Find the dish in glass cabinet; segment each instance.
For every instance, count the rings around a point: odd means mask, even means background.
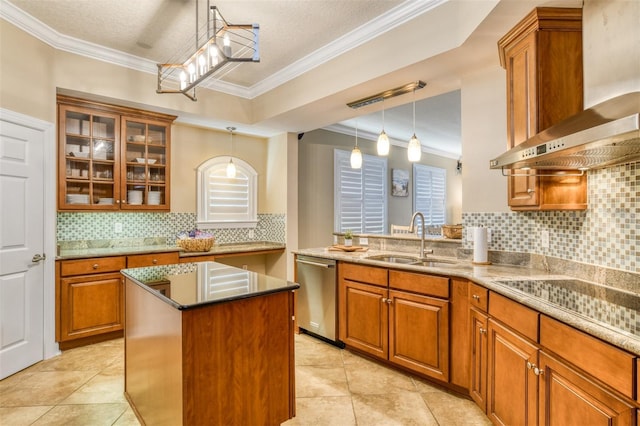
[[[89,152],[85,152],[73,151],[69,153],[71,154],[69,155],[80,158],[88,158],[89,154]]]
[[[146,138],[145,139],[145,135],[132,135],[134,136],[129,136],[128,139],[129,142],[145,142]]]

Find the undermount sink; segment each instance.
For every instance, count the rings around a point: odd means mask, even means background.
[[[414,256],[393,254],[381,254],[377,255],[366,256],[367,260],[379,261],[384,262],[402,264],[422,266],[433,267],[438,267],[458,264],[456,261],[443,259],[423,259]]]
[[[371,260],[387,262],[391,263],[410,264],[418,264],[421,260],[419,257],[390,254],[381,254],[379,255],[374,255],[366,257],[366,259]]]

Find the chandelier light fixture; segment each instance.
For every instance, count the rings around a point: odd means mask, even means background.
[[[230,151],[231,153],[229,163],[227,164],[226,173],[227,178],[235,178],[236,176],[236,167],[234,163],[233,162],[233,132],[237,129],[234,127],[227,127],[227,129],[230,133],[230,147],[231,145]]]
[[[414,89],[413,110],[413,135],[410,140],[408,146],[407,152],[408,156],[408,160],[411,162],[415,162],[420,161],[422,153],[421,144],[415,133],[415,91]]]
[[[389,139],[384,129],[384,122],[385,124],[384,117],[385,111],[384,104],[384,100],[383,98],[382,121],[382,130],[377,140],[377,154],[380,156],[385,156],[389,154],[390,144]]]
[[[206,29],[199,33],[198,6],[198,0],[196,0],[195,51],[190,47],[186,48],[184,53],[178,54],[176,58],[162,64],[157,64],[157,93],[179,93],[196,102],[196,87],[209,77],[220,74],[229,64],[245,62],[260,62],[259,43],[259,24],[229,24],[222,16],[216,6],[211,6],[209,0],[207,0],[207,12]]]
[[[355,146],[352,151],[350,158],[350,164],[352,169],[361,169],[363,160],[362,154],[358,146],[358,128],[356,120],[355,137]]]

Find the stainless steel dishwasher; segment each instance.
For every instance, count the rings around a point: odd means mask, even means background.
[[[297,323],[301,331],[320,338],[337,346],[345,346],[338,340],[337,329],[338,324],[337,316],[336,262],[329,259],[300,255],[296,257],[297,280],[301,287],[297,290]]]

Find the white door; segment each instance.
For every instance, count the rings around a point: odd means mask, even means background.
[[[44,254],[44,190],[44,137],[41,131],[10,122],[0,116],[0,326],[0,380],[43,359],[44,344],[43,331],[44,291],[44,262],[36,259]]]

